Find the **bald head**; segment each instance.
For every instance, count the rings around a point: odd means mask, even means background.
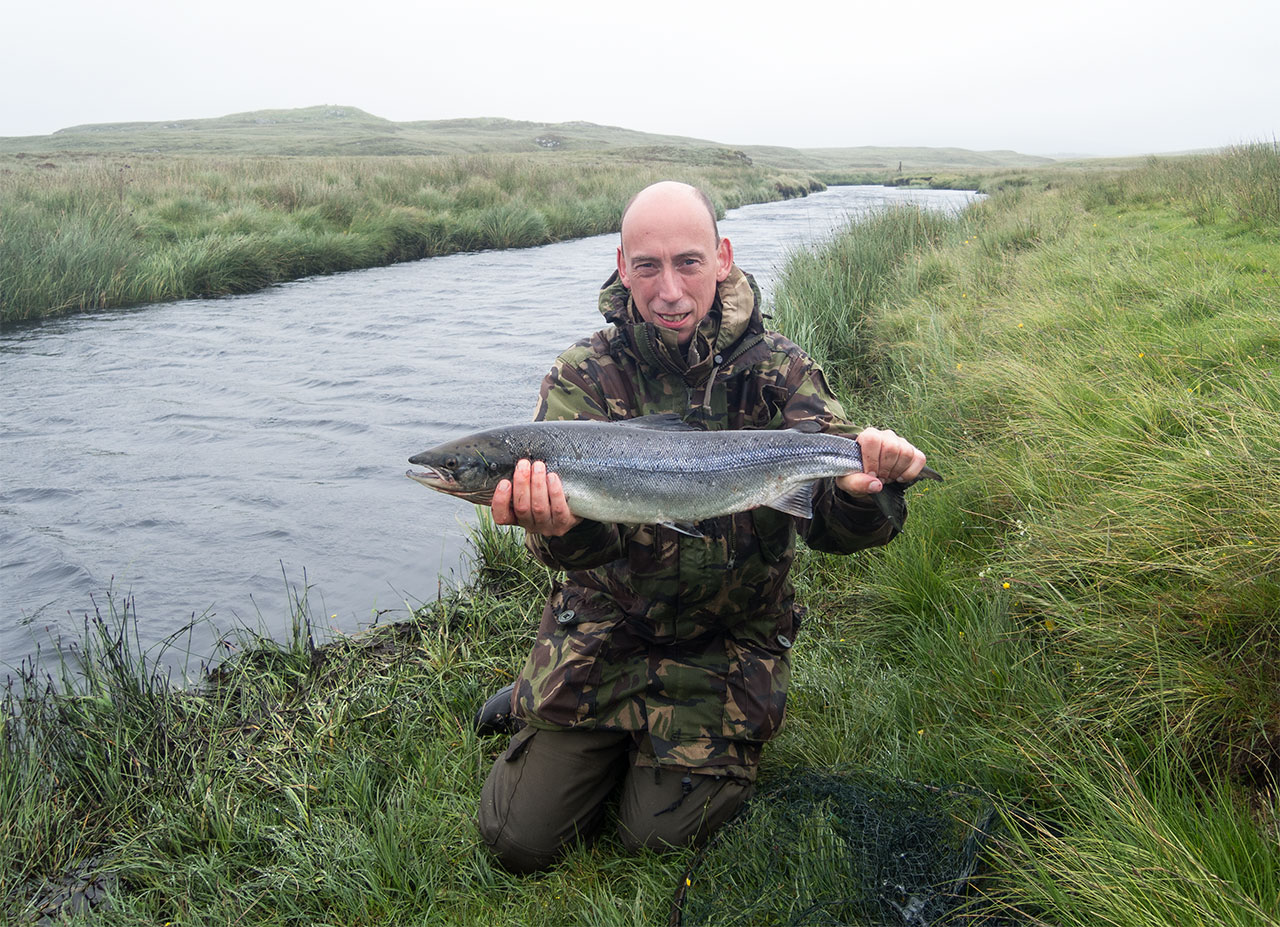
[[[719,238],[713,207],[703,192],[688,184],[666,181],[647,186],[633,198],[624,211],[618,255],[618,271],[621,282],[630,290],[637,311],[645,321],[676,334],[680,343],[687,343],[715,301],[717,284],[727,278],[732,268],[732,249],[728,238]]]
[[[701,189],[692,185],[676,181],[660,181],[642,189],[629,200],[622,213],[621,228],[625,234],[629,212],[639,203],[643,209],[652,202],[660,208],[667,206],[686,207],[696,204],[708,216],[712,235],[717,243],[719,238],[715,206],[708,195]]]

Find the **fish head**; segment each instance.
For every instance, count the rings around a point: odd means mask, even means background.
[[[517,459],[503,443],[482,433],[454,440],[414,455],[408,462],[424,469],[407,471],[406,476],[434,490],[480,504],[490,504],[497,485],[503,479],[511,479]]]

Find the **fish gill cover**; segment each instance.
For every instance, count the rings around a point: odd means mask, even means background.
[[[983,846],[998,816],[994,807],[980,792],[963,786],[940,787],[910,782],[856,769],[802,770],[762,789],[737,818],[721,829],[694,859],[676,891],[669,923],[675,927],[759,927],[763,925],[906,925],[910,927],[950,924],[962,917],[973,923],[975,910],[960,911]]]

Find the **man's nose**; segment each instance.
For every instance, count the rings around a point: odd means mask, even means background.
[[[666,302],[674,302],[679,300],[683,294],[678,275],[673,267],[668,266],[663,269],[659,283],[658,297]]]

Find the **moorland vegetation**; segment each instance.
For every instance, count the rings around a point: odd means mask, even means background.
[[[765,783],[811,768],[854,765],[917,781],[970,784],[991,798],[1003,818],[966,904],[977,922],[1140,925],[1280,923],[1280,614],[1280,479],[1274,424],[1280,411],[1280,150],[1264,143],[1197,158],[1155,159],[1130,170],[1033,172],[955,217],[903,210],[878,215],[793,261],[776,293],[776,323],[820,358],[854,419],[885,423],[918,441],[947,482],[913,489],[907,531],[884,549],[847,559],[802,551],[796,582],[810,615],[796,649],[787,725],[764,759]],[[104,894],[95,923],[662,924],[693,853],[627,856],[610,836],[539,877],[513,878],[491,864],[471,821],[485,771],[501,744],[471,731],[474,706],[519,668],[551,577],[525,556],[518,536],[481,521],[471,581],[422,609],[413,621],[320,644],[311,639],[303,606],[290,641],[253,640],[187,688],[158,677],[130,634],[127,608],[105,613],[88,626],[83,650],[61,680],[29,672],[10,686],[0,757],[0,900],[14,919],[58,901],[58,887]],[[694,873],[688,891],[716,890],[736,877],[734,861]],[[801,856],[764,840],[756,854]]]
[[[837,182],[925,181],[912,170],[925,167],[970,171],[1009,169],[1048,161],[1012,152],[977,152],[960,149],[799,149],[759,146],[732,147],[706,140],[576,122],[550,124],[486,118],[396,123],[347,106],[319,106],[290,110],[264,110],[209,119],[74,126],[46,136],[0,138],[0,322],[191,297],[241,293],[302,277],[463,251],[530,246],[613,231],[622,206],[634,191],[657,178],[682,179],[705,187],[721,209],[797,196],[822,188],[824,173]]]

